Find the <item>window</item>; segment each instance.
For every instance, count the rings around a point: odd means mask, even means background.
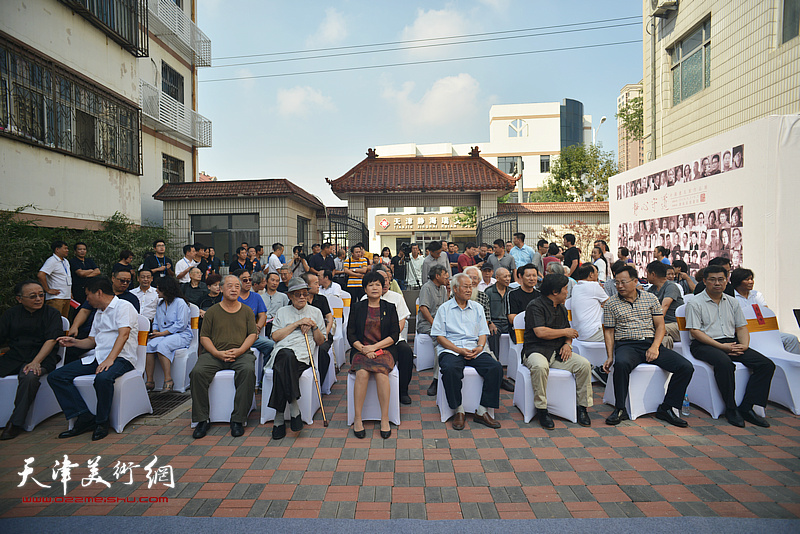
[[[528,137],[528,128],[527,124],[524,120],[520,119],[516,119],[511,121],[508,131],[509,137]]]
[[[148,57],[148,47],[149,43],[148,32],[147,1],[140,0],[61,0],[62,3],[68,6],[106,34],[136,57]]]
[[[259,216],[256,212],[248,214],[191,215],[191,229],[194,237],[205,245],[213,246],[217,257],[223,261],[223,265],[229,265],[236,249],[243,241],[252,244],[260,243]]]
[[[550,171],[550,155],[540,155],[540,173],[549,173]]]
[[[389,208],[388,209],[388,213],[392,214],[395,213],[404,213],[404,207],[391,207]]]
[[[140,110],[94,84],[39,56],[33,51],[17,46],[0,37],[0,134],[12,136],[19,140],[84,158],[135,174],[140,174]]]
[[[181,183],[185,181],[184,176],[184,161],[162,153],[162,169],[163,183]]]
[[[176,100],[181,103],[184,103],[184,80],[183,76],[173,69],[165,62],[162,61],[162,91]]]
[[[310,252],[310,219],[305,218],[297,215],[297,245],[304,246],[304,252]]]
[[[702,25],[687,37],[677,43],[669,52],[671,57],[672,69],[673,105],[677,105],[687,98],[710,86],[711,76],[711,58],[710,54],[711,38],[711,31],[710,20],[706,20]]]
[[[502,171],[512,176],[520,174],[522,170],[523,166],[522,162],[522,158],[518,156],[514,156],[510,157],[498,157],[498,162],[497,167]]]
[[[781,43],[784,43],[798,36],[800,32],[800,0],[784,0],[783,11],[781,39]]]

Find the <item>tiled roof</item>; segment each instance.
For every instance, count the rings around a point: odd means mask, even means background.
[[[502,213],[543,213],[566,212],[581,212],[600,213],[609,211],[609,204],[606,200],[601,202],[552,202],[530,203],[504,203],[498,204],[498,211]]]
[[[165,184],[152,196],[157,200],[168,201],[194,199],[227,198],[271,196],[295,196],[312,206],[319,209],[324,209],[324,205],[318,198],[299,187],[287,179],[278,179],[248,180],[241,180],[206,182],[190,182]]]
[[[328,181],[334,194],[366,193],[425,192],[495,191],[510,192],[515,188],[515,179],[501,171],[481,157],[465,156],[451,157],[394,157],[390,158],[368,157],[337,179]]]

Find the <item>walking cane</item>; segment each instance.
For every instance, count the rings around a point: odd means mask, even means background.
[[[313,354],[311,353],[310,344],[306,333],[303,333],[309,355],[313,374],[315,383],[323,418],[323,423],[324,427],[328,427],[328,423],[322,402],[321,391],[319,382],[313,358]]]

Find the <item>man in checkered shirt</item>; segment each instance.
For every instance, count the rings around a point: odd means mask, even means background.
[[[656,365],[672,373],[664,400],[656,412],[656,417],[678,427],[687,427],[688,423],[676,415],[674,409],[681,406],[694,369],[692,365],[679,354],[660,345],[666,332],[662,308],[655,295],[638,289],[637,271],[634,267],[627,265],[616,271],[615,283],[618,294],[609,298],[604,305],[604,339],[608,357],[602,368],[606,373],[614,366],[613,381],[616,401],[614,410],[606,420],[608,425],[615,425],[629,418],[625,407],[629,384],[630,374],[637,365],[645,363]]]

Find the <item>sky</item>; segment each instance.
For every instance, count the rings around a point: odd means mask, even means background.
[[[630,0],[607,2],[576,0],[466,0],[457,2],[348,0],[333,2],[303,1],[199,0],[197,25],[212,40],[212,66],[198,69],[198,112],[212,121],[213,147],[199,149],[199,170],[223,180],[285,177],[316,196],[327,206],[346,205],[333,194],[324,178],[337,179],[362,160],[369,147],[401,143],[476,143],[489,141],[489,108],[494,104],[553,102],[568,98],[580,100],[596,128],[602,115],[609,117],[597,133],[598,145],[617,153],[616,100],[622,86],[642,80],[641,2]],[[628,41],[637,43],[595,46]],[[492,55],[501,57],[461,59]]]

